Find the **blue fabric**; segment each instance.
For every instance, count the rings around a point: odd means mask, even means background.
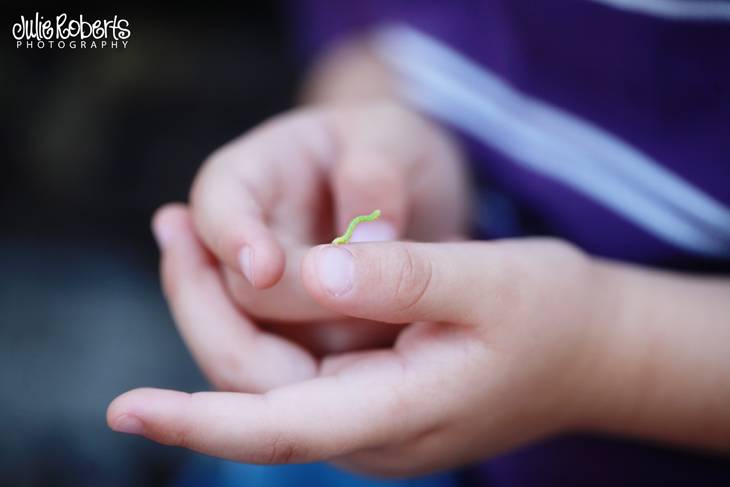
[[[179,479],[174,483],[172,487],[195,487],[203,485],[207,487],[323,487],[456,487],[461,485],[458,474],[445,473],[411,479],[395,480],[385,480],[369,478],[345,472],[324,463],[298,465],[266,466],[251,465],[200,457],[183,471]]]
[[[241,464],[230,462],[224,462],[221,466],[222,480],[221,487],[283,487],[287,486],[310,487],[326,486],[333,487],[367,487],[374,486],[397,487],[456,487],[458,483],[454,476],[447,474],[434,475],[420,478],[399,480],[383,480],[369,478],[348,473],[323,463],[299,465],[269,466],[261,466]]]

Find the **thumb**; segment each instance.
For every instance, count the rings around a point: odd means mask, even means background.
[[[389,242],[385,243],[365,243],[350,245],[322,245],[311,250],[303,262],[303,278],[306,289],[322,305],[346,315],[384,322],[403,323],[418,321],[435,321],[465,324],[478,323],[480,310],[488,309],[490,296],[499,296],[494,284],[496,272],[500,272],[495,264],[499,262],[497,245],[485,243],[441,243]]]

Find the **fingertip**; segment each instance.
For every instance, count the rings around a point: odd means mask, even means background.
[[[240,249],[238,255],[238,261],[241,271],[243,275],[250,284],[254,285],[253,262],[253,250],[250,245],[244,244]]]
[[[219,190],[206,192],[206,197],[200,196],[194,197],[191,207],[192,220],[196,233],[205,244],[207,249],[230,269],[240,273],[256,289],[266,289],[276,284],[284,273],[284,253],[277,239],[265,219],[253,196],[238,192],[230,193],[230,188],[222,185]]]
[[[145,435],[158,421],[160,416],[177,408],[176,404],[188,394],[176,391],[150,388],[138,388],[124,393],[113,400],[107,408],[106,420],[108,425],[113,431],[130,434]]]
[[[276,240],[271,235],[269,237],[250,244],[245,244],[240,247],[238,254],[238,264],[241,271],[244,276],[254,288],[261,289],[266,289],[272,287],[280,281],[284,273],[286,262],[286,257],[284,251]]]
[[[332,307],[351,290],[354,284],[355,272],[355,258],[346,245],[338,245],[326,244],[315,247],[308,252],[302,263],[302,278],[306,289],[312,297],[322,305]]]
[[[108,407],[107,412],[108,418],[134,410],[136,405],[143,403],[150,393],[153,393],[159,390],[152,388],[137,388],[125,392],[115,398]]]
[[[160,208],[153,217],[153,230],[160,245],[161,255],[161,273],[163,284],[168,296],[172,296],[180,281],[197,277],[200,270],[216,267],[217,263],[208,252],[197,235],[189,211],[184,205],[174,204]]]
[[[179,217],[184,214],[187,215],[188,211],[187,207],[184,203],[176,202],[170,202],[172,203],[167,203],[157,208],[153,214],[152,220],[154,221],[161,218],[167,218],[176,216]]]
[[[168,246],[178,232],[179,227],[184,224],[189,225],[190,219],[186,205],[179,203],[170,203],[162,206],[155,211],[151,220],[151,227],[153,235],[159,247],[163,249]]]
[[[140,393],[143,389],[135,389],[124,393],[114,399],[107,408],[106,415],[106,422],[110,429],[117,432],[133,434],[143,434],[143,424],[135,410],[134,406]]]
[[[115,426],[116,420],[121,415],[118,411],[119,406],[118,404],[118,400],[120,396],[116,397],[107,407],[106,414],[106,421],[107,425],[110,429],[115,430]]]

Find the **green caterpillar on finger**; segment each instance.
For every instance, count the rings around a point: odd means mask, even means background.
[[[335,238],[332,242],[333,245],[347,244],[350,240],[356,227],[363,222],[370,222],[375,220],[381,216],[381,210],[376,210],[371,213],[367,215],[361,215],[356,217],[352,219],[346,231],[342,236]]]

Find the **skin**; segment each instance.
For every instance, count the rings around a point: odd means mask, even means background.
[[[300,264],[309,247],[343,233],[353,217],[379,207],[388,217],[355,231],[352,241],[404,238],[426,241],[452,240],[466,234],[470,199],[460,150],[448,133],[396,102],[388,75],[359,38],[339,45],[314,66],[303,89],[302,109],[280,116],[216,151],[207,159],[194,183],[190,200],[196,231],[222,263],[225,282],[232,297],[258,327],[299,343],[316,355],[393,344],[398,328],[376,326],[365,320],[340,317],[316,303],[301,287]],[[250,391],[248,383],[261,383],[245,369],[236,372],[236,385]],[[244,242],[253,248],[251,266],[240,266],[240,254]]]
[[[301,261],[312,244],[330,241],[333,235],[344,233],[353,217],[371,212],[377,206],[385,217],[357,228],[352,241],[402,237],[428,241],[448,240],[464,232],[469,196],[459,150],[445,132],[407,109],[386,99],[365,105],[310,107],[279,116],[215,152],[204,164],[191,189],[191,209],[195,227],[207,247],[224,263],[225,280],[234,298],[261,327],[296,340],[316,354],[392,344],[397,330],[339,316],[317,304],[302,288],[300,272]],[[244,246],[252,249],[249,267],[242,267],[239,256]],[[242,370],[238,386],[245,385],[247,373]],[[292,322],[308,325],[306,329],[286,325]]]
[[[386,476],[414,475],[484,458],[548,435],[566,431],[597,431],[725,452],[730,450],[730,363],[730,282],[726,279],[668,273],[596,259],[559,240],[531,239],[459,243],[468,209],[467,190],[458,149],[444,132],[386,97],[387,77],[360,44],[344,45],[316,68],[306,92],[314,106],[282,115],[217,151],[205,164],[194,184],[190,205],[169,205],[157,212],[152,225],[161,249],[163,287],[180,332],[205,373],[220,392],[188,393],[140,388],[117,397],[107,411],[111,428],[232,460],[267,464],[327,460],[352,470]],[[316,246],[345,230],[350,218],[381,207],[389,225],[373,240],[420,240],[364,243],[355,231],[354,244]]]
[[[261,394],[234,392],[187,393],[143,388],[121,395],[110,406],[107,417],[112,428],[237,461],[268,464],[327,460],[356,471],[388,476],[414,475],[484,458],[546,435],[573,430],[602,431],[725,451],[730,448],[730,421],[726,406],[730,397],[727,314],[730,285],[726,280],[701,279],[596,261],[560,240],[530,239],[494,242],[435,243],[392,242],[318,246],[309,250],[302,264],[302,282],[308,294],[331,312],[391,324],[407,324],[391,348],[328,355],[319,361],[283,338],[255,331],[228,297],[219,267],[195,235],[188,211],[180,204],[162,209],[155,223],[162,247],[164,288],[179,327],[188,343],[195,343],[208,375],[221,378],[254,355],[260,360],[250,364],[263,385],[284,375],[290,382]],[[333,292],[333,281],[321,270],[332,252],[344,253],[351,264],[350,284]],[[222,355],[218,347],[230,342],[236,355]]]

